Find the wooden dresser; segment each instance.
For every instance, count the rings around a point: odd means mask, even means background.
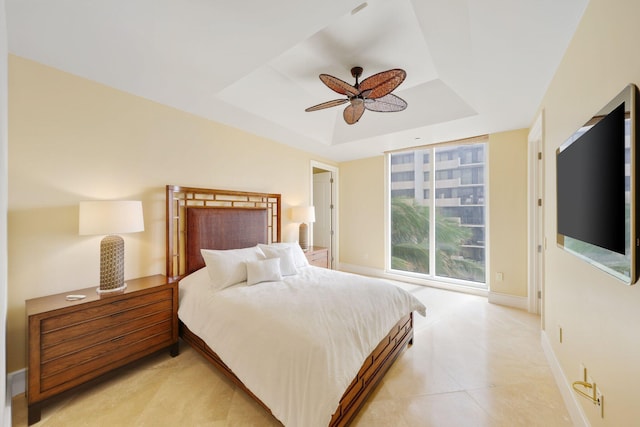
[[[27,387],[28,409],[28,424],[40,421],[41,406],[46,399],[109,372],[114,369],[164,348],[168,348],[172,356],[178,355],[178,282],[168,283],[164,275],[156,275],[127,281],[127,289],[122,293],[98,295],[94,287],[33,299],[25,301],[28,326],[28,382]],[[71,294],[81,294],[87,297],[77,301],[67,301],[66,296]]]
[[[309,248],[305,253],[306,257],[310,264],[316,266],[325,268],[329,268],[328,248],[324,247],[318,247],[314,246]]]

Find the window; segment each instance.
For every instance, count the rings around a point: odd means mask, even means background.
[[[445,145],[389,154],[388,178],[390,189],[389,211],[390,237],[389,241],[390,267],[396,272],[422,275],[443,280],[461,281],[468,285],[486,287],[485,266],[486,217],[485,204],[485,153],[487,137],[482,137],[469,144]]]
[[[391,181],[394,182],[411,181],[411,183],[414,179],[414,171],[412,170],[413,171],[397,172],[393,172],[391,176]]]
[[[392,190],[392,197],[397,198],[410,198],[410,199],[414,198],[415,193],[414,189],[398,189],[396,190]]]
[[[414,159],[414,154],[412,153],[401,153],[403,154],[399,154],[392,159],[392,164],[401,164],[412,163]]]

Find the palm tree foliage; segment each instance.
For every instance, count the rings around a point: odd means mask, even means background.
[[[391,211],[391,254],[392,258],[391,263],[393,269],[429,274],[429,208],[412,202],[408,199],[392,198]]]
[[[393,269],[419,273],[429,274],[429,207],[417,204],[414,199],[402,198],[392,198],[391,209],[391,265]],[[457,218],[446,217],[442,215],[436,215],[435,229],[437,238],[436,253],[436,275],[480,282],[485,282],[484,265],[477,261],[465,258],[462,254],[461,246],[472,238],[473,233],[469,228],[461,226]]]

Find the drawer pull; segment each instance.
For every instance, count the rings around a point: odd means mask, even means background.
[[[110,303],[111,306],[116,307],[126,306],[127,304],[127,300],[118,300],[120,301],[115,301]]]

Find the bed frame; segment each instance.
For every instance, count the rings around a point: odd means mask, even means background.
[[[254,246],[258,243],[270,243],[279,242],[281,238],[281,194],[258,193],[205,189],[167,185],[166,190],[166,273],[168,278],[176,280],[204,266],[199,248],[218,249],[235,249]],[[357,375],[344,393],[338,407],[332,417],[329,426],[335,427],[348,425],[405,346],[413,344],[413,316],[410,312],[399,321],[366,359]],[[270,413],[270,409],[252,393],[207,344],[180,322],[180,337],[207,359],[240,388]]]

